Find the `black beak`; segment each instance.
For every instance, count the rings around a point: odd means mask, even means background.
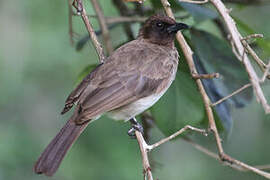
[[[167,32],[170,33],[177,33],[177,31],[184,29],[188,29],[189,27],[189,26],[183,23],[177,23],[173,25],[172,25],[167,28]]]

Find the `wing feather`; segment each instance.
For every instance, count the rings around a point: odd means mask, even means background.
[[[70,94],[67,98],[65,102],[65,105],[61,113],[62,114],[63,114],[69,111],[78,100],[80,96],[84,91],[88,85],[96,71],[97,71],[102,64],[99,64],[96,68],[85,77],[81,82]]]

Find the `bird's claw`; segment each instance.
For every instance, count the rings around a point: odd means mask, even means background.
[[[142,133],[143,135],[143,129],[142,125],[138,123],[135,119],[134,119],[130,120],[130,121],[132,125],[132,127],[128,130],[127,134],[133,139],[135,139],[136,138],[135,131],[138,131]]]

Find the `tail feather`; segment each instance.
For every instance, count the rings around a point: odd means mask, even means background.
[[[52,176],[55,173],[64,157],[68,150],[79,136],[89,123],[89,121],[81,125],[76,125],[72,118],[71,118],[60,131],[50,143],[46,148],[37,161],[34,166],[34,172],[38,174],[42,174],[43,173],[48,176]]]

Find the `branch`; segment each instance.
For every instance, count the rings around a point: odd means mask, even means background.
[[[134,11],[130,10],[123,1],[124,0],[114,0],[111,2],[113,2],[115,6],[119,11],[121,16],[130,16],[134,14]],[[124,25],[124,29],[127,36],[129,40],[133,40],[134,38],[133,32],[131,26],[131,24],[129,23],[125,24]]]
[[[141,22],[142,23],[143,21],[144,23],[147,18],[148,17],[131,17],[127,16],[111,17],[105,17],[107,16],[104,17],[107,24],[111,24],[124,23]],[[97,16],[95,15],[86,15],[89,17],[93,18],[97,18]]]
[[[210,74],[192,74],[192,78],[197,79],[208,79],[219,78],[220,76],[220,74],[218,73],[212,73]]]
[[[219,155],[213,152],[199,144],[195,142],[191,139],[186,136],[182,136],[181,139],[190,144],[196,149],[201,152],[207,155],[212,158],[217,159],[215,160],[220,160],[220,159]],[[189,126],[187,126],[183,128],[171,135],[171,137],[173,136],[173,138],[174,138],[183,133],[187,130],[194,130],[197,132],[201,133],[206,136],[207,136],[207,131],[203,129],[200,129]],[[146,119],[151,125],[154,121],[154,117],[147,113],[143,113],[142,115],[144,118],[143,123]],[[165,141],[165,139],[169,139],[167,138],[165,138],[156,143],[147,147],[147,146],[145,147],[149,148],[148,151],[153,149],[166,142]],[[247,169],[245,169],[239,166],[234,166],[236,165],[228,163],[225,165],[227,165],[234,169],[241,171],[247,171]],[[254,166],[254,167],[261,170],[264,169],[270,169],[270,165],[268,164],[264,165],[262,165]],[[170,139],[166,141],[172,140],[172,138],[170,138]]]
[[[188,130],[190,130],[201,133],[206,136],[207,136],[207,132],[206,130],[197,128],[187,125],[188,126],[186,126],[175,133],[163,139],[152,145],[148,146],[148,151],[150,151],[155,148],[171,140],[181,134]]]
[[[200,93],[202,97],[206,111],[206,113],[208,118],[210,129],[214,134],[216,141],[220,159],[225,162],[227,162],[241,167],[260,175],[270,179],[270,174],[255,168],[237,160],[232,158],[226,154],[225,154],[221,143],[221,139],[218,133],[214,118],[213,111],[211,107],[211,102],[206,92],[200,79],[196,79],[195,81],[198,87]],[[178,32],[176,36],[178,42],[183,52],[188,65],[190,70],[191,76],[193,75],[191,74],[198,74],[196,69],[195,66],[193,58],[193,53],[191,49],[185,40],[181,32]],[[174,18],[173,12],[172,11],[170,7],[170,3],[166,0],[161,0],[161,2],[165,10],[167,15],[172,18]],[[244,63],[247,68],[248,69],[253,69],[249,71],[254,73],[250,75],[252,75],[255,73],[255,77],[258,77],[257,76],[252,67],[250,68],[250,62],[245,59],[244,58]],[[258,93],[256,94],[260,94],[260,90],[261,90],[259,85],[256,85],[259,83],[255,80],[258,80],[258,78],[252,81],[256,88],[258,88],[259,86],[259,90],[257,89],[256,89]],[[218,1],[220,3],[222,3],[218,0],[211,0],[209,1],[214,2]],[[234,39],[235,34],[233,34],[231,39]],[[242,47],[243,47],[240,41],[240,39],[238,39]],[[265,101],[262,102],[265,104]],[[242,52],[244,51],[239,51]]]
[[[261,0],[224,0],[224,2],[234,3],[243,4],[249,5],[250,4],[256,4],[257,5],[263,1]]]
[[[186,126],[170,136],[163,139],[162,139],[156,143],[155,143],[152,145],[148,145],[145,141],[142,135],[139,131],[136,130],[135,133],[140,149],[143,163],[143,167],[144,171],[143,170],[144,178],[146,174],[148,180],[153,180],[152,174],[148,157],[147,153],[154,149],[155,148],[171,140],[181,134],[188,130],[190,130],[201,133],[205,135],[207,135],[207,134],[206,130],[202,129],[199,129],[188,125]]]
[[[127,16],[111,17],[105,16],[104,19],[105,17],[105,22],[108,24],[126,23],[140,22],[141,23],[145,22],[145,20],[149,17],[141,17]],[[190,16],[188,15],[184,15],[180,16],[176,16],[175,18],[178,19],[182,19],[187,18]],[[97,18],[97,16],[95,15],[86,15],[90,18]]]
[[[148,146],[144,139],[142,135],[139,131],[136,130],[135,133],[140,149],[142,158],[143,166],[144,171],[143,169],[144,178],[146,174],[148,180],[153,180],[153,178],[151,170],[149,161],[147,153]]]
[[[225,6],[220,0],[209,0],[216,8],[222,17],[227,27],[231,37],[231,41],[232,41],[238,54],[241,55],[242,61],[249,76],[249,78],[253,87],[257,101],[262,104],[266,114],[270,113],[270,106],[269,106],[261,88],[259,82],[260,84],[259,79],[254,69],[251,64],[247,55],[245,52],[245,49],[242,43],[243,42],[247,43],[244,41],[241,42],[241,39],[243,39],[236,26],[234,20],[230,17],[228,9]]]
[[[190,144],[196,149],[201,152],[217,160],[219,160],[220,159],[218,154],[215,153],[207,149],[199,144],[195,142],[189,138],[185,137],[181,138],[181,139]],[[230,166],[230,167],[239,171],[247,171],[247,169],[245,169],[239,166],[236,166],[232,164],[227,163],[226,165]],[[263,170],[263,169],[266,170],[270,169],[270,165],[268,164],[264,165],[261,165],[253,166],[258,169]]]
[[[99,24],[101,28],[102,34],[104,41],[107,52],[110,54],[114,51],[113,50],[112,44],[110,38],[109,32],[105,19],[103,12],[100,6],[98,1],[96,0],[91,0],[92,4],[97,15]]]
[[[251,86],[253,84],[249,83],[245,85],[235,91],[227,96],[226,96],[219,100],[214,103],[212,103],[212,106],[215,106],[219,104],[233,96],[239,93],[245,89]],[[266,68],[264,73],[261,79],[260,78],[260,83],[263,83],[269,74],[268,75],[270,68],[270,60],[267,66],[266,64]]]
[[[247,35],[249,36],[244,37],[241,39],[242,41],[245,40],[245,41],[255,38],[263,38],[263,34],[250,34],[252,35]]]
[[[102,46],[101,45],[98,41],[97,37],[93,28],[93,27],[88,19],[87,15],[82,3],[82,0],[74,0],[73,3],[74,8],[78,9],[77,10],[77,13],[81,15],[83,21],[87,29],[92,42],[95,47],[97,53],[99,57],[100,62],[103,63],[105,59],[105,55],[104,55]]]
[[[261,34],[252,34],[248,36],[241,39],[241,41],[243,45],[245,48],[253,58],[258,65],[262,71],[264,71],[266,67],[265,63],[261,60],[255,52],[250,46],[248,42],[249,39],[254,38],[261,38],[264,36]]]
[[[266,78],[269,78],[270,62],[270,60],[266,66],[265,72],[264,73],[260,81],[260,82],[264,82]]]
[[[73,14],[72,7],[72,0],[68,0],[68,9],[69,7],[68,14],[68,18],[69,28],[69,32],[70,42],[72,46],[74,44],[73,35],[73,31],[72,18]]]
[[[146,17],[129,17],[122,16],[118,17],[107,17],[107,23],[111,24],[120,23],[139,22],[143,23],[148,18]]]
[[[253,84],[250,83],[248,84],[247,84],[240,88],[235,91],[227,96],[224,97],[214,103],[212,103],[212,106],[215,106],[219,104],[233,96],[239,93],[245,89],[251,86]]]

